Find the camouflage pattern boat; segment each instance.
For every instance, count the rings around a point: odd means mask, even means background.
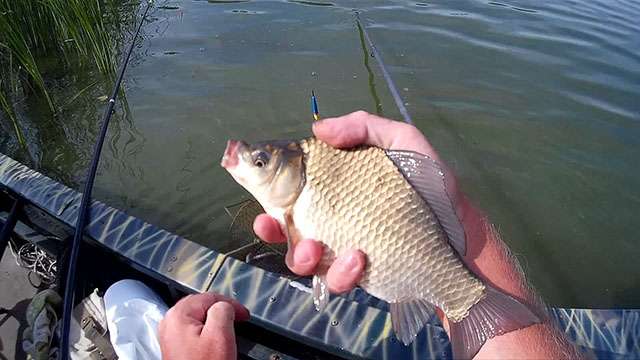
[[[95,200],[91,207],[91,220],[86,230],[86,240],[97,250],[118,258],[116,266],[127,268],[175,292],[218,292],[237,299],[252,312],[251,329],[240,333],[240,353],[254,359],[325,358],[329,357],[385,359],[451,358],[451,349],[447,335],[436,316],[430,320],[410,346],[405,346],[394,337],[387,304],[358,289],[341,296],[332,296],[324,312],[317,312],[313,307],[309,279],[295,277],[283,268],[278,248],[269,248],[253,238],[245,220],[261,210],[251,203],[241,203],[229,209],[233,231],[228,235],[242,240],[235,251],[223,253],[207,248]],[[0,153],[0,228],[11,224],[11,210],[18,199],[23,207],[15,224],[49,224],[70,228],[75,225],[81,194],[27,167]],[[603,359],[640,358],[640,311],[620,309],[570,309],[558,308],[549,310],[560,327],[575,344]],[[24,233],[23,240],[38,239],[38,235]],[[300,349],[306,349],[308,355],[301,355]],[[10,228],[17,237],[17,226]],[[90,274],[101,277],[100,270]],[[296,346],[282,346],[283,342]]]

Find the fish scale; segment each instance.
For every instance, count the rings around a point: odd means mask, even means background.
[[[463,263],[459,255],[466,252],[466,235],[447,192],[444,174],[439,164],[428,156],[408,151],[387,150],[364,146],[348,150],[335,149],[314,138],[297,141],[274,141],[251,145],[233,140],[229,140],[221,163],[235,179],[254,195],[270,215],[286,228],[288,240],[287,264],[291,264],[294,248],[300,239],[319,239],[326,245],[320,265],[315,270],[312,294],[316,308],[321,309],[329,302],[325,275],[336,255],[352,249],[360,249],[368,256],[367,265],[359,285],[373,295],[388,302],[392,327],[397,338],[406,345],[410,344],[432,316],[434,305],[442,309],[449,320],[449,330],[454,358],[472,359],[487,339],[540,322],[540,318],[515,298],[481,282]]]
[[[373,147],[362,147],[347,151],[335,149],[314,138],[300,141],[304,156],[306,182],[300,197],[312,199],[304,204],[294,204],[294,220],[298,221],[304,216],[304,222],[313,226],[310,231],[327,246],[320,268],[326,270],[336,255],[355,248],[363,251],[368,258],[366,271],[359,285],[374,296],[392,303],[417,299],[425,299],[441,308],[448,318],[454,321],[462,320],[468,313],[470,308],[484,297],[485,287],[473,274],[466,269],[448,241],[433,211],[407,181],[383,150]]]

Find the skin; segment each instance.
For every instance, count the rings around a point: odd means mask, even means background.
[[[209,293],[190,295],[177,302],[167,313],[159,325],[159,339],[163,360],[172,360],[186,359],[193,360],[232,360],[237,358],[237,354],[234,327],[234,321],[245,321],[249,319],[249,311],[236,301],[220,295]]]
[[[333,146],[346,149],[363,143],[389,149],[414,151],[429,155],[440,163],[444,170],[448,190],[467,235],[467,254],[463,259],[469,268],[490,284],[530,305],[534,309],[541,309],[540,303],[531,289],[527,286],[524,276],[517,263],[484,215],[459,191],[452,173],[443,163],[431,145],[418,129],[408,124],[392,121],[360,111],[337,118],[327,119],[314,123],[313,130],[315,136]],[[184,359],[195,360],[228,360],[237,358],[233,321],[243,321],[249,318],[249,311],[236,301],[219,295],[207,293],[187,296],[170,309],[159,326],[160,345],[164,360]],[[546,322],[489,339],[474,359],[576,359],[582,357],[557,329]],[[326,277],[331,292],[338,293],[351,290],[361,278],[366,264],[366,255],[356,248],[339,256],[331,266]],[[293,250],[293,261],[290,265],[292,271],[300,275],[312,275],[322,256],[323,244],[310,238],[299,242]],[[254,230],[263,240],[273,243],[286,242],[286,238],[278,222],[265,213],[255,219]],[[444,327],[448,331],[448,321],[440,314]],[[544,310],[537,311],[544,319]]]
[[[529,288],[516,260],[512,256],[482,212],[478,210],[458,188],[455,176],[444,164],[433,147],[419,130],[411,125],[382,118],[362,111],[358,111],[338,118],[329,118],[313,123],[313,133],[319,139],[337,148],[349,148],[363,144],[376,146],[387,149],[413,151],[428,155],[440,163],[443,167],[448,191],[467,235],[467,253],[463,260],[471,270],[490,284],[530,305],[544,318],[544,313],[534,292]],[[554,358],[581,358],[574,348],[554,326],[545,322],[489,339],[474,359]],[[327,280],[330,291],[339,293],[351,290],[361,278],[366,264],[366,255],[356,248],[337,258],[328,271]],[[323,247],[321,242],[311,239],[304,239],[293,250],[293,262],[290,266],[291,270],[300,275],[313,275],[322,255]],[[266,214],[261,214],[254,221],[254,232],[265,241],[273,243],[285,242],[286,238],[277,221]],[[448,332],[447,319],[440,313],[440,317]]]

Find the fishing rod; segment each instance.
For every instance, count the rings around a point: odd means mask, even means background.
[[[75,280],[77,261],[85,227],[89,216],[89,208],[91,200],[91,194],[103,145],[121,84],[128,63],[140,31],[152,4],[154,0],[149,0],[133,38],[122,63],[119,73],[106,109],[103,115],[101,129],[95,145],[92,159],[85,184],[71,248],[70,259],[69,257],[65,287],[63,307],[60,353],[59,359],[66,360],[69,358],[69,337],[71,320],[74,300]]]
[[[362,31],[371,49],[371,56],[375,58],[379,66],[396,105],[402,116],[404,121],[410,124],[414,124],[395,85],[383,61],[382,57],[370,37],[365,26],[360,19],[359,12],[354,11],[355,20],[357,25]]]
[[[397,107],[406,123],[413,124],[411,117],[407,110],[401,97],[383,61],[382,57],[373,42],[360,18],[358,11],[354,11],[355,20],[358,27],[361,31],[369,45],[371,49],[371,56],[375,58],[380,68],[386,83]],[[311,98],[311,111],[315,121],[319,121],[319,113],[317,99],[313,90],[312,89]],[[364,49],[364,42],[363,44],[363,51]]]

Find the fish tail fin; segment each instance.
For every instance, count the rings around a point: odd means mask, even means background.
[[[454,359],[472,359],[488,339],[540,322],[539,317],[532,312],[528,307],[512,297],[500,291],[487,286],[485,297],[472,307],[466,317],[457,323],[449,319],[451,345]]]

